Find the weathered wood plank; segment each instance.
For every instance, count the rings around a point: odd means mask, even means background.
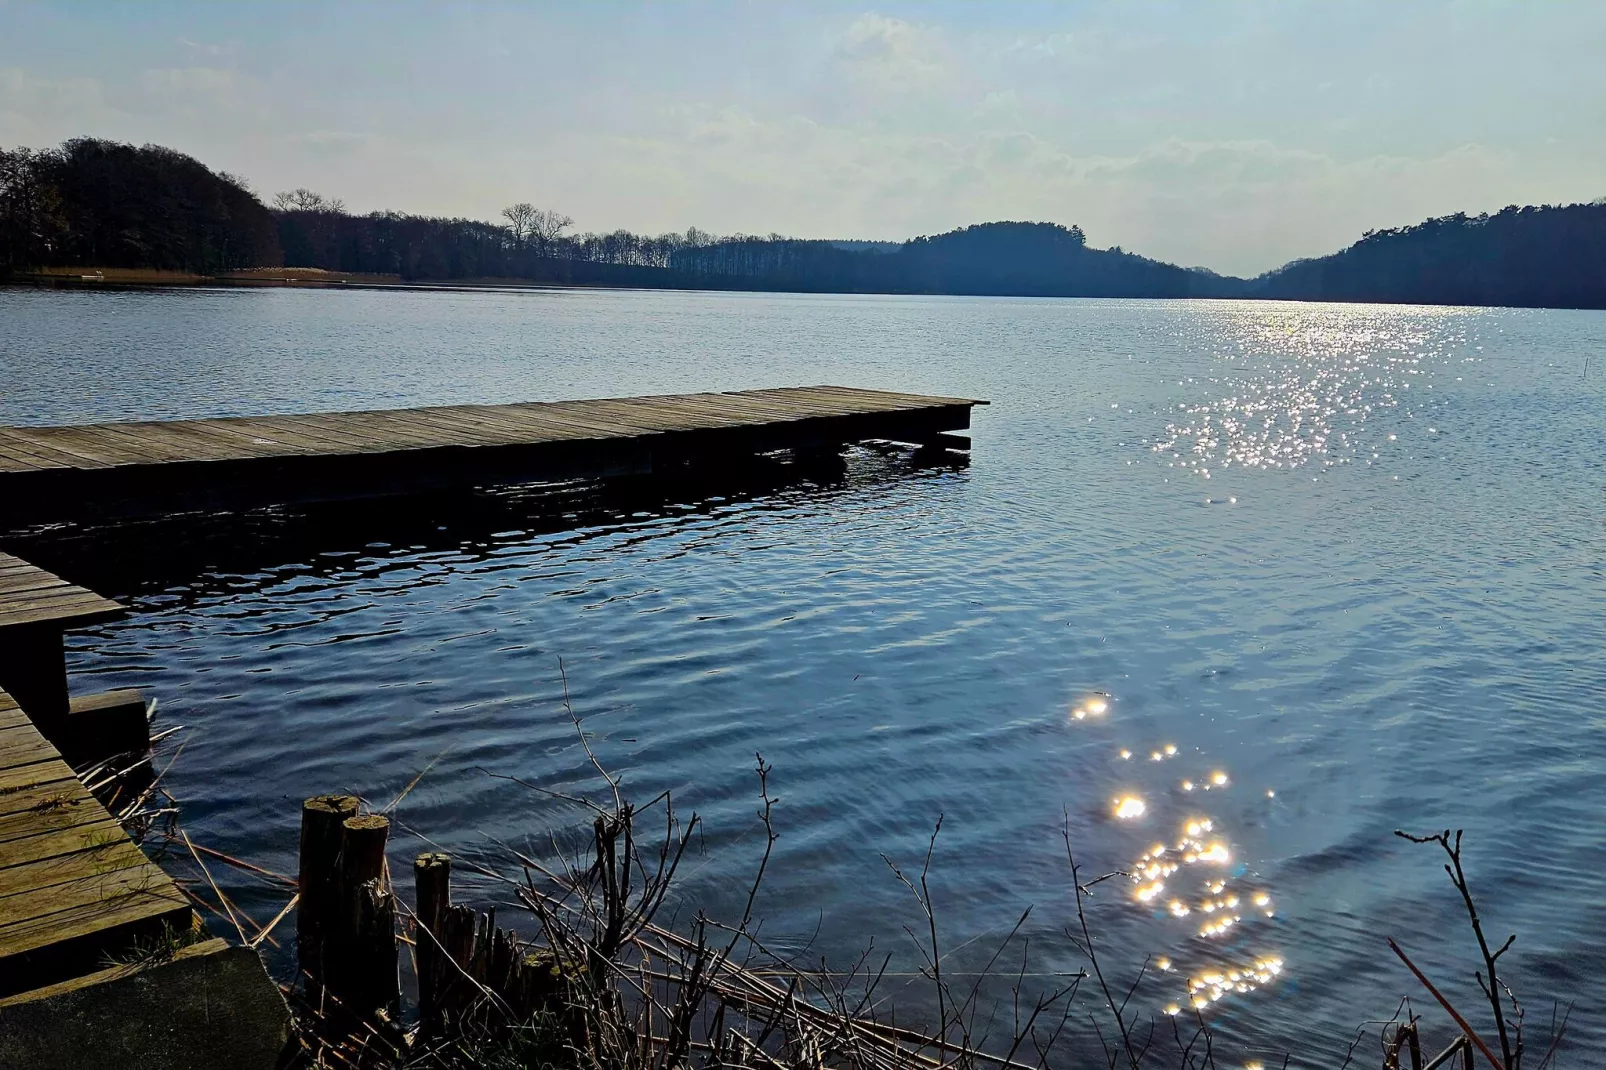
[[[135,936],[166,924],[185,929],[194,924],[194,914],[180,888],[136,846],[103,806],[96,801],[8,693],[0,689],[0,996],[94,970],[107,953],[127,953]],[[9,577],[25,573],[17,559],[0,554],[0,566]]]
[[[25,594],[31,592],[46,591],[55,588],[65,588],[69,586],[64,580],[41,571],[20,571],[0,574],[0,596]]]
[[[0,766],[24,765],[40,761],[47,761],[58,753],[30,723],[26,726],[0,730]]]
[[[107,820],[109,816],[106,810],[85,793],[79,784],[76,791],[72,786],[62,786],[57,798],[42,799],[36,804],[17,812],[0,815],[0,864],[5,864],[8,843],[27,837]]]
[[[80,455],[56,448],[40,440],[37,434],[38,428],[5,428],[4,440],[9,450],[16,452],[24,452],[38,462],[41,467],[74,469],[102,467],[99,463],[91,461]]]
[[[59,620],[89,623],[84,618],[113,619],[124,610],[119,604],[82,588],[71,585],[57,576],[11,555],[0,552],[0,629],[18,625],[46,623]]]
[[[174,421],[105,423],[76,428],[0,428],[0,444],[14,460],[0,462],[0,500],[19,500],[30,521],[145,513],[173,507],[242,508],[263,504],[370,496],[510,480],[591,478],[679,469],[683,461],[716,466],[726,456],[791,447],[811,449],[876,438],[923,442],[934,433],[968,428],[971,400],[826,386],[495,405],[466,405]]]
[[[31,909],[43,913],[52,912],[55,897],[51,889],[66,883],[112,874],[139,867],[153,867],[139,848],[124,835],[96,844],[92,843],[79,850],[59,853],[37,860],[0,868],[0,914],[4,913],[7,899],[18,899],[15,909],[18,913]]]
[[[0,704],[0,729],[17,727],[32,724],[23,710],[13,701],[8,701]]]
[[[176,460],[214,460],[352,452],[381,452],[451,445],[508,444],[507,436],[528,433],[530,443],[570,437],[579,432],[607,437],[678,430],[713,429],[788,420],[977,403],[966,399],[944,398],[841,387],[822,386],[486,406],[456,406],[157,422],[133,422],[64,427],[0,428],[0,448],[15,453],[20,463],[92,468]]]
[[[93,801],[91,795],[69,768],[68,777],[62,778],[42,774],[0,793],[0,816],[37,810],[42,811],[62,804],[62,800],[71,800],[73,805],[87,806]],[[34,752],[45,756],[31,762],[0,762],[0,768],[21,770],[44,765],[47,774],[55,772],[50,763],[61,761],[60,757],[46,741],[45,747]],[[43,741],[43,737],[31,725],[24,728],[8,729],[6,733],[31,731],[36,738]]]
[[[0,463],[4,463],[10,470],[22,471],[66,467],[63,462],[46,459],[38,456],[17,441],[9,428],[0,428]]]
[[[114,819],[107,817],[90,823],[45,832],[0,844],[0,866],[15,866],[91,848],[127,839],[127,834]]]
[[[76,797],[88,794],[70,766],[60,758],[46,758],[41,762],[30,762],[25,765],[10,765],[0,768],[0,817],[31,810],[36,807],[45,810],[55,798]]]
[[[5,910],[6,900],[0,900],[0,968],[4,958],[110,930],[144,919],[172,918],[176,924],[184,925],[191,915],[189,904],[171,880],[163,884],[154,878],[161,872],[151,866],[88,878],[55,887],[52,898],[57,909],[49,913],[10,919]]]
[[[20,436],[31,446],[70,459],[77,464],[92,468],[107,467],[126,462],[126,454],[95,441],[78,427],[33,427],[25,430]]]
[[[100,621],[114,619],[124,612],[122,607],[99,596],[84,592],[80,594],[72,593],[44,598],[0,599],[0,628],[33,624],[58,623],[83,626]]]

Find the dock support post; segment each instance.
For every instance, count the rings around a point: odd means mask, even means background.
[[[339,859],[343,838],[343,822],[357,813],[359,802],[354,795],[322,795],[305,800],[302,811],[299,870],[299,902],[297,914],[297,942],[298,967],[304,978],[308,1000],[315,1008],[319,1005],[325,978],[325,946],[335,929],[334,909],[338,901],[336,891]]]

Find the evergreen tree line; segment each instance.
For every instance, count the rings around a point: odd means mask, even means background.
[[[601,285],[792,291],[1127,297],[1234,297],[1606,308],[1606,203],[1504,209],[1496,215],[1452,215],[1404,228],[1366,233],[1357,244],[1327,257],[1298,261],[1248,281],[1168,264],[1116,249],[1093,249],[1078,226],[1025,222],[985,223],[902,243],[802,240],[779,235],[718,237],[693,228],[679,234],[573,233],[570,217],[525,203],[509,206],[499,222],[386,213],[351,214],[342,203],[304,188],[280,193],[264,206],[243,181],[169,149],[81,138],[48,150],[0,150],[0,274],[54,266],[158,268],[205,274],[278,266],[392,276],[411,281],[513,280]]]

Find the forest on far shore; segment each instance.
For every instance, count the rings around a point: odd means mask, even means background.
[[[1495,214],[1445,216],[1402,228],[1369,232],[1352,246],[1328,256],[1299,260],[1250,280],[1172,265],[1121,250],[1090,248],[1080,227],[1041,222],[991,222],[902,242],[795,239],[776,234],[717,236],[695,229],[658,235],[573,233],[569,217],[525,203],[508,207],[497,222],[379,212],[351,214],[341,202],[304,189],[279,193],[266,205],[239,179],[171,149],[80,137],[51,150],[0,149],[0,279],[60,267],[156,269],[211,277],[256,268],[307,268],[425,282],[516,280],[538,283],[769,291],[1093,297],[1220,297],[1552,307],[1606,308],[1606,198],[1587,205],[1507,207]]]

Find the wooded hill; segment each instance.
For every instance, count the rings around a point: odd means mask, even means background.
[[[1080,227],[1038,222],[989,222],[901,243],[793,239],[779,235],[718,237],[696,229],[653,236],[625,232],[571,234],[569,218],[525,204],[510,206],[502,223],[379,212],[358,214],[305,188],[280,194],[266,207],[239,178],[216,172],[175,150],[83,138],[46,150],[0,150],[0,276],[56,267],[154,268],[214,276],[245,268],[298,267],[416,281],[518,280],[539,283],[748,290],[1088,297],[1247,297],[1283,299],[1606,308],[1606,202],[1506,209],[1494,215],[1452,215],[1400,229],[1369,232],[1355,245],[1326,257],[1302,260],[1248,280],[1164,263],[1120,250],[1090,248]]]

